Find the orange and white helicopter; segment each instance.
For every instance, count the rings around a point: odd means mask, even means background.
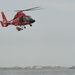
[[[27,15],[23,12],[26,11],[36,10],[34,9],[39,10],[39,7],[33,7],[33,8],[22,10],[14,10],[17,12],[13,19],[8,21],[4,13],[5,12],[1,12],[2,18],[4,20],[0,21],[0,22],[2,26],[2,27],[6,27],[10,25],[13,25],[17,27],[15,28],[19,31],[24,30],[22,29],[27,28],[24,26],[28,25],[32,26],[32,22],[33,23],[36,21],[32,18],[30,18],[32,17]]]

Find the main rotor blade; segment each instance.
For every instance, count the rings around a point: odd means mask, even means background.
[[[25,11],[30,11],[37,10],[41,10],[42,8],[41,9],[39,5],[38,7],[35,7],[23,10],[15,10],[16,12]]]

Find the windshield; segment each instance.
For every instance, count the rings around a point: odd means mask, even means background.
[[[32,20],[31,16],[26,16],[25,18],[26,22],[29,22],[30,20],[31,18]]]

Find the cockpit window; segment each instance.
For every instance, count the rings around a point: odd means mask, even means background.
[[[27,22],[31,21],[29,20],[32,19],[31,16],[26,16],[25,19],[26,23]]]

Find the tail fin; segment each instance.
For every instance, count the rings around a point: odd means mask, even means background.
[[[5,27],[2,21],[0,21],[0,22],[3,28],[4,27]]]
[[[7,23],[8,22],[6,17],[4,13],[5,12],[1,12],[3,20],[3,23]]]
[[[4,13],[5,12],[1,12],[2,18],[4,20],[0,21],[0,22],[2,26],[2,27],[6,27],[7,25],[8,20],[7,19]]]

